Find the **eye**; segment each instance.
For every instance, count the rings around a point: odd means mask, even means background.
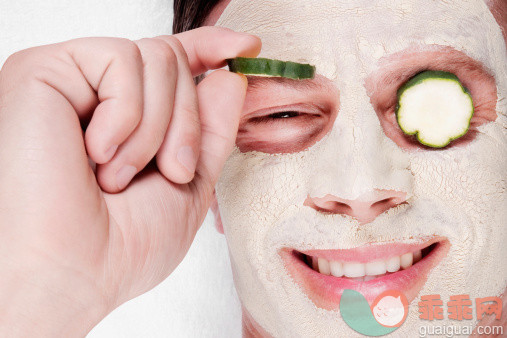
[[[280,120],[300,117],[305,113],[303,113],[296,111],[281,111],[279,112],[272,113],[265,115],[252,117],[249,121],[251,123],[261,123],[282,122],[283,124],[283,121],[273,121],[276,120]]]
[[[495,78],[477,61],[464,54],[449,47],[442,46],[435,50],[418,52],[404,51],[393,55],[383,62],[380,70],[372,74],[364,83],[369,94],[371,102],[377,114],[385,135],[405,150],[439,150],[468,145],[480,131],[479,126],[495,121],[498,115],[496,109],[498,97]],[[426,76],[428,80],[433,77],[442,80],[448,79],[447,86],[439,86],[438,81],[433,82],[417,81]],[[469,119],[471,106],[474,112]],[[414,89],[410,96],[409,86]]]
[[[286,112],[282,112],[271,114],[268,117],[268,118],[273,119],[279,119],[290,118],[295,117],[300,115],[300,113],[299,112],[291,111],[284,111]]]
[[[318,106],[314,104],[297,104],[287,107],[277,107],[265,109],[255,112],[244,117],[240,123],[236,144],[242,151],[258,151],[270,153],[287,153],[301,151],[307,148],[317,141],[328,129],[331,116],[327,108]]]
[[[273,154],[284,153],[293,153],[303,151],[312,146],[330,131],[339,109],[339,91],[332,81],[316,73],[314,80],[298,80],[278,78],[249,78],[247,93],[240,122],[236,141],[236,145],[241,152],[255,151]]]
[[[397,93],[398,100],[396,110],[396,117],[398,125],[406,135],[414,135],[419,143],[432,148],[442,148],[446,146],[452,141],[462,137],[466,134],[470,126],[470,122],[474,113],[474,106],[472,98],[469,92],[461,83],[457,76],[449,72],[437,71],[424,71],[413,77],[400,88]]]

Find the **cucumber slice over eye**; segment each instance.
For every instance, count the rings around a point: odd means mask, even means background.
[[[246,75],[274,77],[281,77],[293,79],[313,79],[315,75],[315,67],[311,65],[298,63],[293,62],[262,58],[250,58],[239,57],[232,59],[227,59],[230,72],[240,73]]]
[[[467,89],[462,85],[457,76],[451,73],[440,71],[423,71],[412,78],[398,90],[398,103],[396,109],[397,122],[404,133],[408,135],[414,135],[421,144],[435,148],[441,148],[447,146],[450,142],[467,134],[474,111],[473,99]]]

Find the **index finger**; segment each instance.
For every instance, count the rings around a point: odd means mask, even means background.
[[[186,52],[192,74],[195,77],[209,70],[221,68],[226,65],[226,59],[240,56],[245,57],[255,57],[260,53],[261,47],[261,40],[256,36],[249,34],[235,31],[222,27],[206,26],[174,35],[172,36],[179,40]],[[168,36],[158,36],[157,38],[163,39]]]

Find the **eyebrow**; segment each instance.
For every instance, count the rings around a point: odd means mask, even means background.
[[[251,76],[247,76],[248,82],[248,90],[261,90],[267,88],[271,86],[280,86],[289,87],[301,91],[321,89],[325,86],[320,82],[318,78],[310,79],[298,80],[286,78],[278,77],[267,77]]]
[[[406,80],[420,72],[429,69],[441,69],[455,73],[458,70],[463,70],[476,76],[483,75],[481,76],[490,75],[481,63],[462,52],[449,47],[441,47],[439,48],[415,51],[410,51],[404,50],[388,57],[384,60],[380,62],[380,66],[387,71],[381,71],[376,74],[382,76],[379,82],[380,86],[389,86],[394,84],[398,84],[401,80]],[[430,60],[419,58],[423,57],[427,58],[429,55],[433,55]]]

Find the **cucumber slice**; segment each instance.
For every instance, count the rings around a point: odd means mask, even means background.
[[[404,133],[408,135],[414,135],[421,144],[431,147],[440,148],[447,146],[450,142],[465,135],[469,128],[474,111],[474,107],[471,95],[454,74],[441,71],[423,71],[412,78],[398,90],[398,103],[396,109],[397,122]]]
[[[315,67],[311,65],[298,63],[293,62],[262,58],[250,58],[238,57],[233,59],[227,59],[228,66],[230,71],[247,75],[274,77],[283,77],[293,79],[310,79],[314,78],[315,72]]]

